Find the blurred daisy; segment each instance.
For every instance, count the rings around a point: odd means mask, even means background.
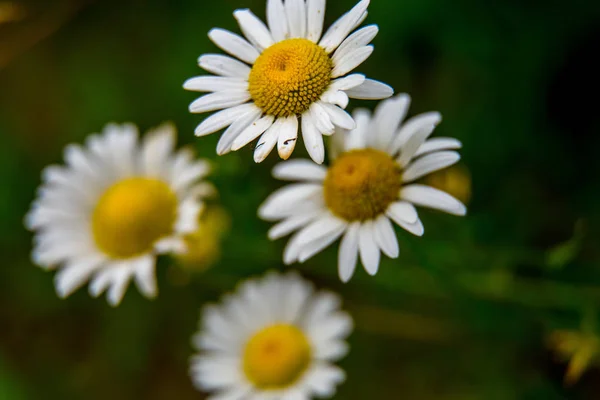
[[[120,303],[131,277],[146,297],[156,296],[155,267],[156,254],[184,250],[183,235],[197,230],[198,214],[203,206],[199,199],[211,186],[197,181],[210,171],[207,161],[195,160],[192,152],[186,149],[174,152],[176,137],[174,125],[166,124],[151,132],[139,144],[137,128],[133,125],[107,125],[102,134],[89,136],[85,147],[69,144],[64,155],[67,166],[48,166],[42,174],[44,183],[38,191],[38,196],[26,218],[26,226],[35,232],[33,257],[34,262],[47,269],[61,267],[54,280],[59,297],[66,297],[90,279],[90,293],[96,297],[108,289],[108,301],[112,306]]]
[[[294,150],[300,124],[305,145],[311,158],[320,165],[324,159],[323,135],[333,135],[335,126],[351,129],[355,127],[354,119],[343,110],[347,105],[349,97],[360,99],[382,99],[393,95],[393,90],[388,86],[359,74],[346,75],[369,57],[374,47],[369,44],[379,31],[376,25],[367,26],[351,34],[366,18],[369,0],[362,0],[350,11],[338,19],[322,37],[326,0],[267,0],[267,26],[248,9],[234,11],[234,15],[246,39],[223,29],[212,29],[208,36],[218,47],[241,61],[222,55],[204,55],[199,58],[199,65],[204,69],[219,76],[203,76],[190,79],[183,85],[186,90],[212,93],[199,98],[190,105],[191,113],[202,113],[220,110],[203,121],[195,130],[196,136],[203,136],[227,127],[217,146],[217,153],[221,155],[237,150],[259,137],[253,158],[257,162],[263,161],[276,145],[280,158],[287,159]]]
[[[425,178],[424,183],[437,189],[442,190],[453,196],[465,204],[468,204],[471,198],[471,176],[469,170],[464,165],[458,164],[449,168],[435,172]]]
[[[175,255],[179,265],[189,272],[196,271],[203,271],[209,268],[218,261],[221,255],[221,244],[223,237],[230,229],[230,217],[226,211],[220,207],[216,206],[208,206],[200,215],[197,230],[184,236],[186,246],[184,251]]]
[[[340,309],[340,298],[329,292],[315,293],[312,285],[293,273],[283,275],[271,273],[262,278],[249,280],[240,285],[236,293],[225,297],[222,305],[206,307],[202,316],[200,330],[193,338],[193,345],[201,352],[192,358],[191,375],[194,383],[201,391],[218,392],[210,399],[262,399],[283,400],[331,397],[335,394],[336,386],[345,380],[345,372],[331,363],[343,357],[348,349],[345,339],[352,330],[352,318]]]
[[[444,211],[456,215],[465,215],[467,209],[460,201],[442,191],[414,182],[428,174],[456,163],[461,157],[454,150],[461,147],[460,141],[449,138],[427,139],[441,120],[440,114],[436,112],[421,114],[402,123],[411,101],[407,94],[380,103],[372,117],[369,111],[359,109],[353,114],[358,127],[351,131],[340,131],[334,135],[331,153],[333,163],[326,169],[307,160],[294,160],[282,163],[275,167],[273,174],[276,178],[300,182],[282,188],[270,196],[259,209],[259,215],[264,219],[273,221],[282,220],[269,231],[269,237],[274,240],[298,230],[288,243],[284,253],[284,263],[303,262],[341,237],[338,271],[342,281],[347,282],[353,275],[358,255],[368,274],[375,275],[379,267],[380,251],[392,259],[399,256],[399,248],[391,220],[413,234],[420,236],[425,232],[414,205],[418,205]]]

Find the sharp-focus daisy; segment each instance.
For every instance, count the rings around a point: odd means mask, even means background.
[[[291,400],[330,397],[334,395],[337,385],[345,380],[345,372],[331,363],[346,355],[348,348],[345,339],[352,330],[352,318],[340,309],[340,300],[338,296],[328,292],[314,292],[313,286],[294,273],[283,275],[269,273],[264,278],[248,280],[239,286],[237,293],[225,297],[222,305],[206,307],[202,315],[200,330],[193,338],[193,345],[200,353],[194,356],[191,363],[191,375],[194,383],[201,391],[216,392],[210,399],[263,400]]]
[[[332,135],[336,126],[348,129],[354,128],[355,122],[344,110],[350,97],[360,99],[383,99],[391,96],[393,91],[390,87],[359,74],[346,75],[369,57],[374,47],[369,44],[378,32],[377,25],[367,26],[351,34],[366,18],[369,0],[362,0],[354,8],[339,19],[322,35],[326,0],[267,0],[267,26],[249,10],[235,10],[234,16],[246,38],[222,29],[214,29],[209,32],[210,39],[220,48],[239,60],[226,56],[209,54],[199,57],[199,65],[204,69],[219,76],[203,76],[190,79],[184,85],[185,89],[202,92],[213,92],[198,99],[190,105],[190,112],[199,113],[222,110],[210,116],[198,126],[195,132],[197,136],[203,136],[227,127],[217,146],[217,153],[222,155],[239,149],[260,136],[254,154],[254,160],[261,163],[276,145],[280,158],[287,159],[294,150],[300,124],[304,142],[309,154],[314,161],[320,164],[324,159],[323,135]]]
[[[400,252],[391,220],[413,234],[420,236],[424,230],[414,205],[423,206],[463,216],[467,210],[461,202],[444,192],[415,182],[426,175],[456,163],[461,156],[453,150],[461,147],[460,141],[449,138],[427,139],[441,120],[440,114],[436,112],[421,114],[402,123],[408,109],[410,99],[408,95],[401,95],[395,98],[381,102],[372,117],[368,110],[355,110],[356,130],[336,132],[330,155],[334,162],[326,169],[307,160],[294,160],[282,163],[275,167],[273,174],[278,179],[302,182],[283,187],[268,198],[258,211],[263,219],[275,221],[282,220],[269,231],[269,237],[274,240],[298,230],[288,243],[284,253],[284,263],[289,264],[296,261],[303,262],[343,236],[339,250],[338,272],[342,281],[348,281],[354,272],[358,254],[367,272],[372,275],[377,273],[381,252],[395,259]]]
[[[107,125],[103,133],[90,136],[85,147],[70,144],[65,151],[66,166],[49,166],[43,172],[43,184],[38,191],[38,196],[26,218],[26,226],[35,232],[33,258],[35,263],[47,269],[61,267],[55,278],[56,291],[62,297],[66,297],[90,279],[90,293],[95,297],[108,290],[108,302],[115,306],[121,301],[129,281],[133,277],[141,292],[148,297],[156,296],[155,270],[155,254],[183,250],[183,235],[197,230],[198,214],[203,207],[200,197],[211,189],[209,184],[197,182],[210,171],[207,161],[196,160],[189,148],[174,152],[176,137],[173,125],[166,124],[148,133],[142,142],[138,144],[138,133],[135,125]]]

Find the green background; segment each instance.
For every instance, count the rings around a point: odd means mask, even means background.
[[[280,260],[285,241],[269,242],[266,235],[269,225],[256,217],[257,206],[281,184],[269,176],[277,158],[274,154],[260,165],[253,164],[251,146],[221,158],[214,154],[219,134],[196,140],[192,131],[205,116],[188,114],[187,106],[197,96],[181,89],[185,79],[204,73],[195,63],[199,54],[218,51],[205,35],[212,26],[239,31],[231,14],[234,9],[249,7],[263,19],[264,0],[176,1],[140,0],[104,1],[25,1],[25,19],[0,25],[0,399],[200,399],[204,396],[192,387],[187,370],[200,307],[234,288],[237,281],[272,269],[286,270]],[[578,329],[584,312],[597,318],[600,303],[599,182],[598,62],[594,60],[600,43],[600,3],[593,1],[372,0],[367,21],[380,26],[373,54],[358,70],[413,96],[412,114],[438,109],[445,116],[435,135],[457,137],[464,143],[463,162],[472,173],[473,196],[466,219],[426,210],[420,212],[427,232],[419,239],[397,229],[402,254],[397,260],[383,259],[379,274],[371,279],[361,268],[349,284],[340,284],[336,270],[337,244],[295,269],[320,286],[339,291],[356,322],[349,355],[340,363],[349,376],[336,395],[338,399],[537,400],[600,398],[600,370],[592,367],[577,384],[566,388],[561,381],[566,366],[546,347],[546,337],[553,329]],[[55,297],[52,274],[30,263],[31,235],[21,225],[45,166],[62,162],[62,147],[101,130],[106,122],[134,122],[144,130],[168,120],[177,123],[180,143],[194,144],[200,155],[215,161],[213,180],[220,193],[219,201],[232,216],[232,232],[225,238],[223,259],[211,269],[183,281],[169,259],[161,259],[158,268],[160,296],[152,302],[145,299],[131,286],[119,308],[110,308],[104,299],[92,299],[83,288],[64,301]],[[330,0],[325,20],[328,24],[354,5],[352,0]],[[361,104],[373,108],[374,102],[351,102],[350,108]],[[300,145],[293,156],[306,155]]]

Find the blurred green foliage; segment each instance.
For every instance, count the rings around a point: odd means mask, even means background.
[[[255,166],[250,148],[217,159],[215,152],[218,134],[198,140],[192,136],[194,128],[204,117],[186,112],[195,95],[181,89],[185,79],[204,73],[195,65],[199,54],[218,51],[205,34],[215,26],[237,31],[231,11],[247,7],[264,18],[265,0],[184,1],[148,0],[34,0],[20,3],[26,13],[22,21],[0,24],[0,312],[0,399],[201,399],[188,380],[189,339],[196,328],[199,307],[233,289],[239,280],[272,269],[283,269],[281,258],[284,241],[271,242],[266,239],[267,224],[256,218],[257,207],[280,183],[270,177],[275,155]],[[383,261],[378,275],[371,279],[361,270],[347,286],[337,280],[335,246],[296,268],[318,285],[339,291],[357,323],[349,356],[341,364],[349,374],[337,397],[341,399],[531,400],[592,399],[600,398],[600,370],[591,368],[573,387],[562,386],[566,364],[546,347],[546,336],[556,329],[579,329],[582,310],[600,305],[599,202],[598,174],[600,167],[597,104],[585,97],[597,85],[600,2],[579,0],[568,2],[534,0],[491,2],[472,0],[372,0],[368,22],[380,25],[374,54],[359,70],[413,96],[412,114],[438,109],[445,116],[435,135],[458,137],[464,144],[463,159],[472,176],[473,188],[468,217],[462,219],[425,210],[421,214],[427,233],[420,239],[398,230],[401,258]],[[62,161],[61,148],[101,129],[108,121],[133,121],[143,130],[172,119],[180,129],[180,144],[193,143],[200,155],[215,161],[213,180],[233,223],[220,263],[185,284],[168,274],[173,261],[161,258],[158,268],[160,296],[149,302],[130,289],[120,307],[114,310],[82,289],[66,300],[59,300],[54,293],[52,276],[30,262],[31,236],[22,226],[22,218],[34,196],[42,167]],[[329,0],[326,23],[330,23],[353,5],[353,1]],[[572,234],[576,220],[586,225],[585,232]],[[350,107],[375,105],[369,102],[353,102]],[[299,145],[295,157],[305,154]]]

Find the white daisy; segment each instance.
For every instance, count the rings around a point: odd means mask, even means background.
[[[421,114],[402,123],[409,107],[410,99],[408,95],[401,95],[380,103],[372,117],[368,110],[355,110],[356,130],[337,132],[333,137],[331,156],[333,163],[327,168],[317,165],[308,160],[294,160],[281,163],[274,168],[273,175],[279,179],[299,182],[282,188],[270,196],[259,209],[259,215],[264,219],[273,221],[282,220],[268,232],[272,241],[298,230],[288,243],[284,253],[284,263],[303,262],[343,236],[339,249],[338,271],[342,281],[347,282],[354,274],[358,253],[367,272],[373,276],[379,268],[380,251],[392,259],[399,256],[399,248],[391,220],[413,234],[421,236],[424,230],[414,205],[441,210],[454,215],[466,215],[466,208],[462,203],[445,192],[414,182],[427,174],[447,167],[459,161],[460,155],[454,151],[462,146],[457,139],[443,138],[427,139],[441,120],[441,115],[436,112]]]
[[[331,363],[345,356],[349,348],[345,340],[354,326],[351,317],[340,309],[341,299],[335,294],[323,291],[315,293],[313,285],[292,272],[284,275],[272,272],[261,278],[248,280],[241,284],[235,294],[225,296],[221,305],[205,306],[200,323],[200,330],[193,338],[193,345],[200,353],[192,357],[190,374],[195,385],[199,390],[216,393],[209,399],[290,400],[330,397],[335,394],[336,386],[345,380],[345,372]]]
[[[236,10],[234,15],[245,37],[217,28],[209,32],[210,39],[220,48],[239,60],[227,56],[210,54],[199,57],[199,65],[204,69],[219,76],[203,76],[190,79],[183,85],[186,90],[212,93],[199,98],[190,105],[191,113],[202,113],[220,110],[203,121],[195,130],[196,136],[203,136],[227,127],[217,146],[217,153],[221,155],[240,149],[260,136],[254,154],[254,160],[261,163],[276,146],[280,157],[286,160],[294,150],[300,125],[305,145],[311,158],[320,165],[324,159],[323,135],[332,135],[336,126],[350,130],[356,125],[351,116],[344,111],[350,97],[358,99],[384,99],[394,94],[391,87],[358,74],[346,75],[369,57],[374,47],[369,44],[379,31],[376,25],[366,26],[351,34],[366,18],[369,0],[363,0],[339,19],[322,35],[326,0],[267,0],[267,26],[248,9]]]
[[[25,221],[27,227],[35,232],[33,256],[34,262],[47,269],[60,268],[55,278],[56,290],[60,297],[66,297],[90,279],[90,293],[95,297],[108,290],[108,302],[115,306],[121,301],[130,279],[134,279],[140,291],[147,297],[156,296],[155,267],[156,254],[182,250],[183,243],[182,236],[197,229],[198,215],[203,206],[199,198],[211,190],[211,185],[197,182],[210,171],[207,161],[195,160],[193,152],[187,148],[174,153],[176,137],[174,125],[166,124],[148,133],[142,142],[138,144],[138,132],[134,125],[111,125],[106,126],[103,133],[90,136],[85,146],[68,145],[64,154],[67,166],[48,166],[42,173],[44,181]]]

